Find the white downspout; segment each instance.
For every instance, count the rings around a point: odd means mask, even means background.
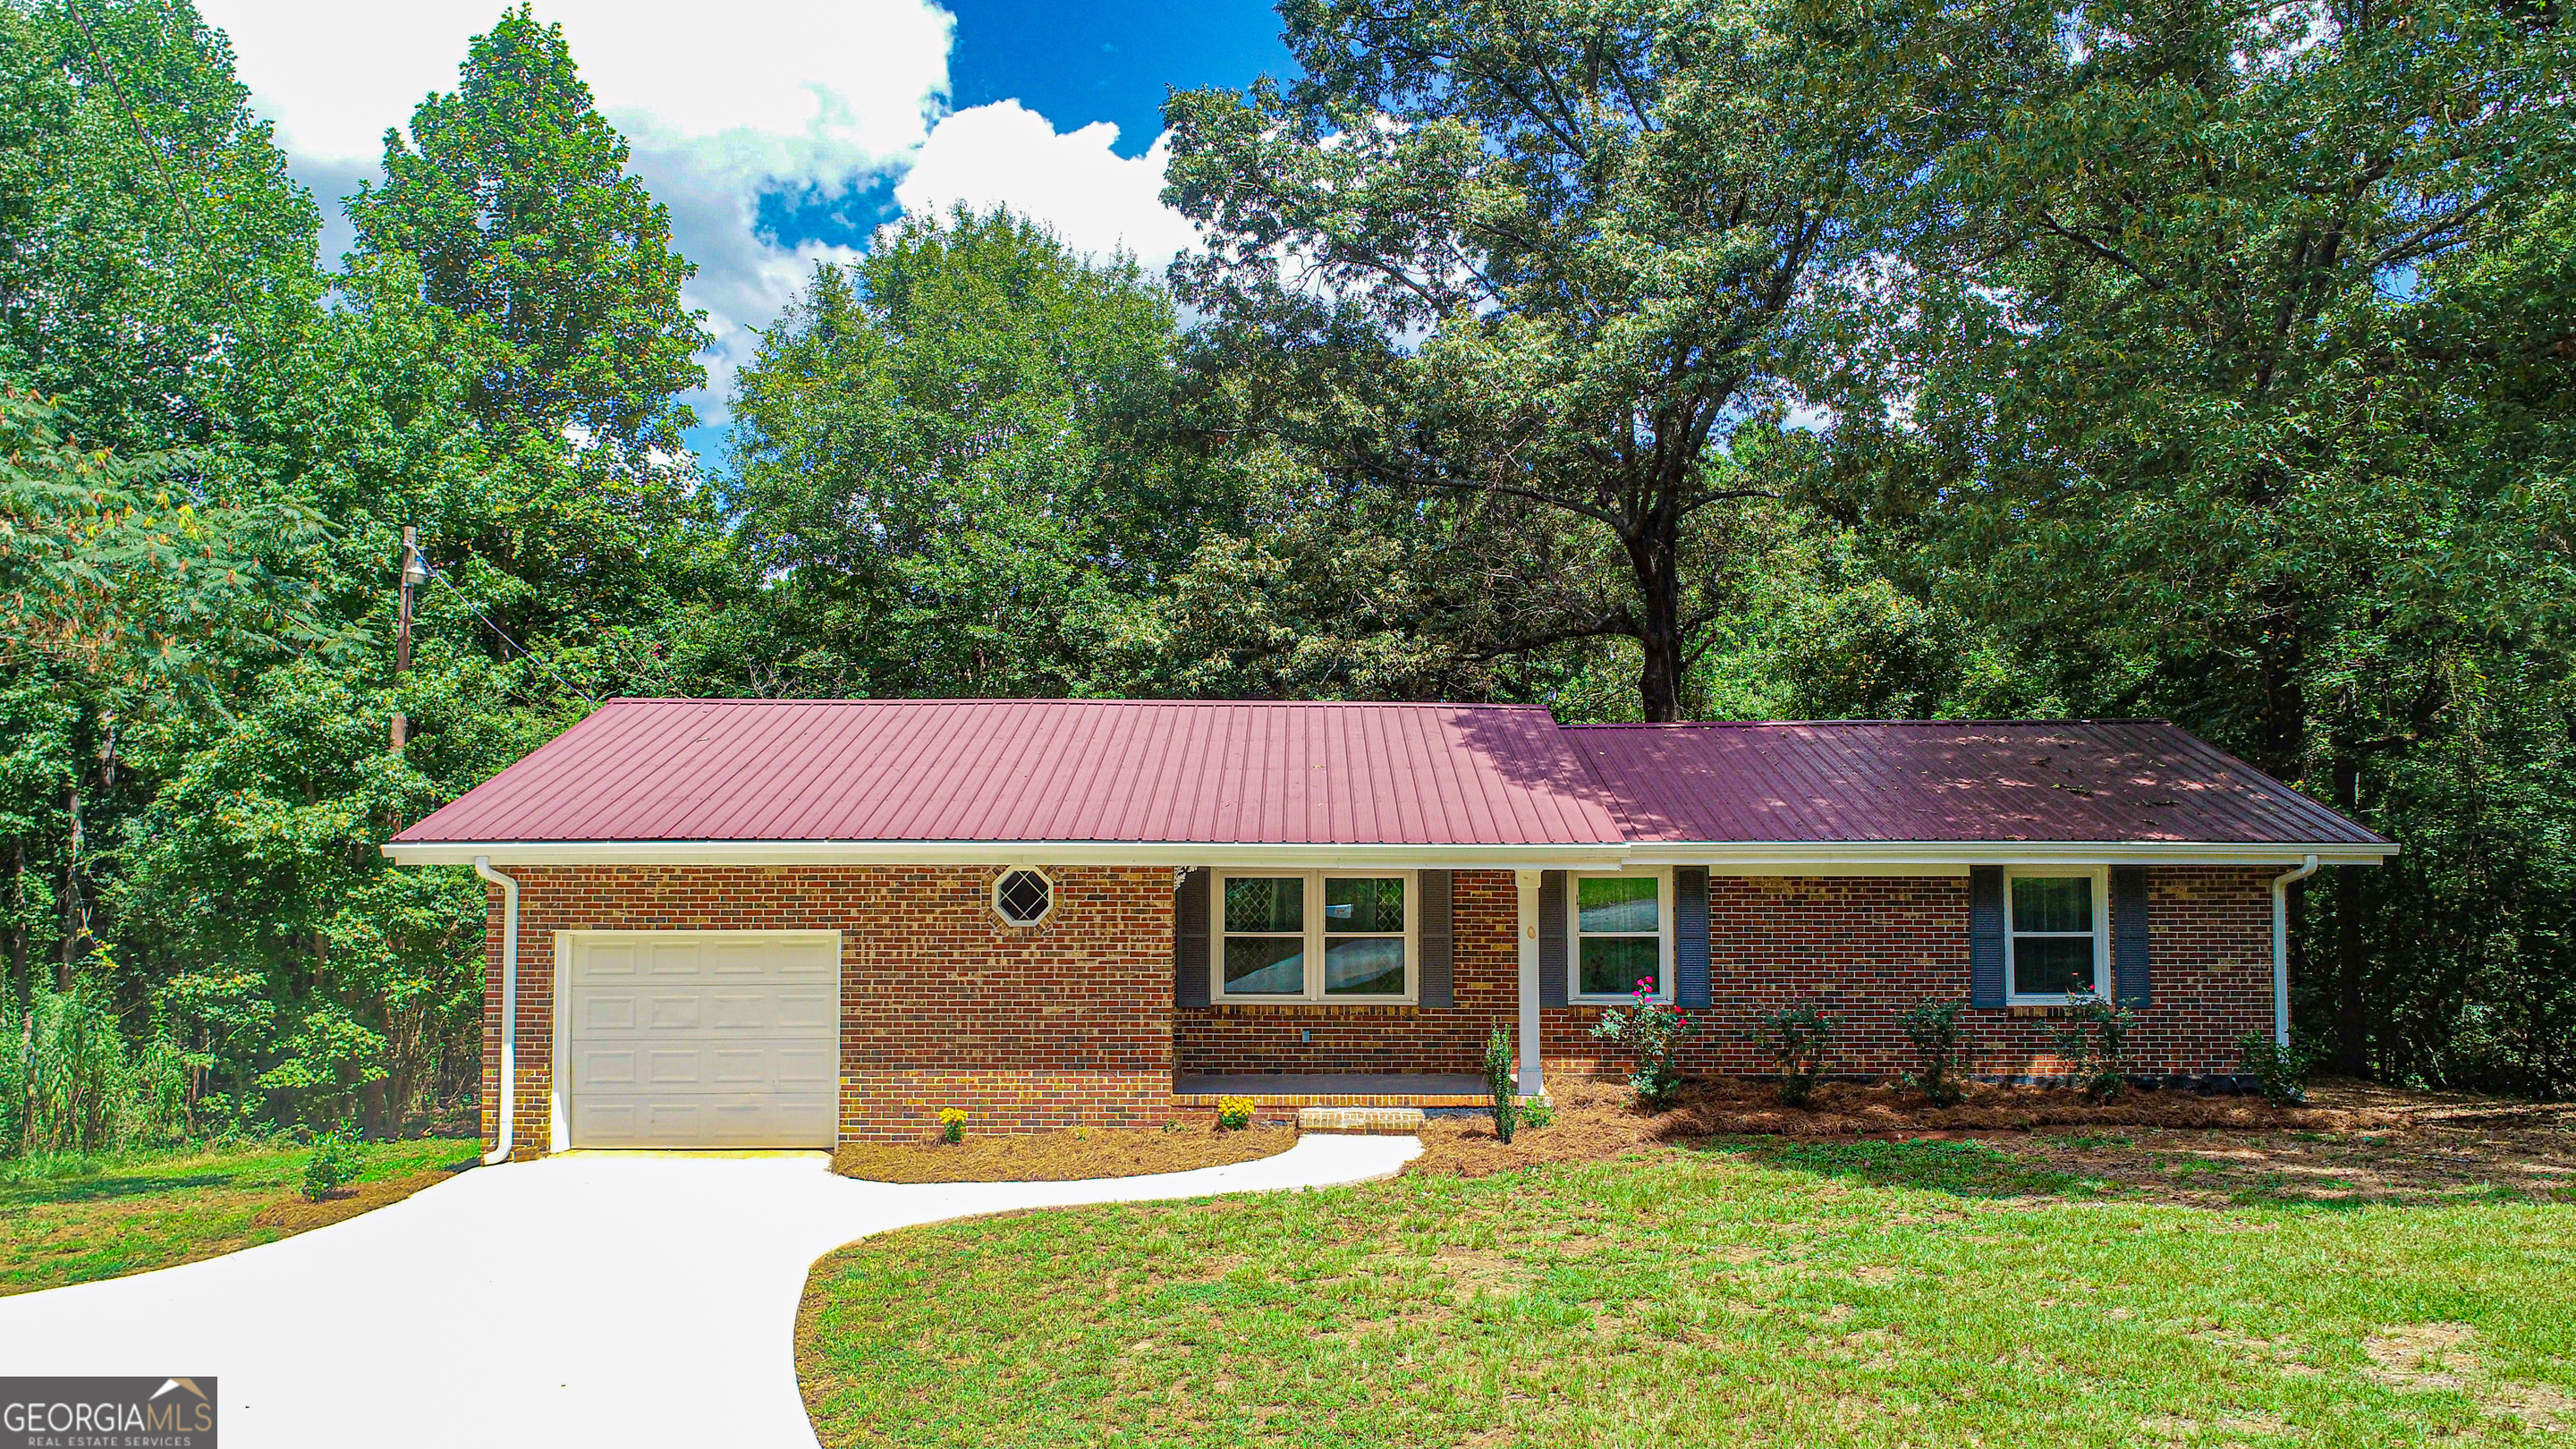
[[[513,1144],[513,1106],[515,1063],[516,1005],[516,976],[518,956],[519,882],[490,868],[489,856],[476,856],[473,863],[477,876],[502,887],[504,894],[504,935],[502,955],[502,1005],[498,1078],[499,1098],[495,1149],[481,1159],[484,1165],[496,1165],[509,1159]]]
[[[2272,931],[2273,989],[2276,1045],[2286,1048],[2290,1041],[2290,1012],[2288,956],[2287,889],[2289,885],[2313,875],[2320,867],[2319,857],[2312,853],[2305,855],[2303,866],[2275,878],[2271,884],[2273,914]]]

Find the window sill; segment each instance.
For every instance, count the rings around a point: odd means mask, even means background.
[[[1417,1002],[1408,1000],[1352,1001],[1315,1001],[1298,999],[1270,1001],[1216,1000],[1204,1008],[1175,1008],[1179,1010],[1205,1010],[1214,1015],[1236,1015],[1253,1016],[1294,1014],[1303,1015],[1326,1014],[1358,1015],[1381,1014],[1392,1015],[1413,1014],[1421,1009]]]

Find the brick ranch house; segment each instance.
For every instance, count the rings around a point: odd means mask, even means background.
[[[1821,996],[1841,1022],[1832,1071],[1889,1074],[1909,1063],[1895,1015],[1926,997],[1967,997],[1979,1073],[2008,1079],[2053,1073],[2050,1014],[2089,987],[2138,1010],[2132,1069],[2178,1082],[2232,1073],[2244,1033],[2284,1029],[2283,883],[2323,864],[2376,864],[2397,846],[2161,721],[1560,725],[1536,706],[1068,701],[617,701],[397,837],[385,849],[400,864],[474,864],[490,885],[483,1127],[498,1156],[586,1147],[805,1146],[924,1136],[943,1107],[965,1108],[981,1132],[1156,1124],[1241,1093],[1272,1114],[1323,1103],[1467,1105],[1488,1031],[1513,1031],[1523,1093],[1543,1092],[1546,1074],[1607,1068],[1587,1028],[1637,984],[1703,1018],[1683,1065],[1697,1074],[1760,1071],[1746,1028],[1757,1011]]]

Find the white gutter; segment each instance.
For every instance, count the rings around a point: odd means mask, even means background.
[[[2273,915],[2272,948],[2275,1044],[2286,1049],[2290,1040],[2290,1018],[2288,952],[2287,887],[2312,875],[2320,868],[2320,855],[2310,852],[2300,867],[2277,877],[2271,883]]]
[[[506,864],[817,865],[1154,865],[1312,868],[1617,869],[1624,866],[1705,865],[1722,874],[1783,875],[1854,873],[1961,874],[1973,863],[2100,865],[2113,863],[2273,865],[2313,854],[2326,863],[2376,864],[2399,851],[2394,844],[2249,845],[2194,842],[2032,842],[2022,841],[1805,843],[1663,842],[1526,845],[1060,841],[610,840],[524,841],[398,841],[382,846],[385,856],[402,865],[464,864],[479,859]]]
[[[519,882],[492,869],[488,856],[478,855],[471,861],[479,877],[502,887],[504,894],[504,920],[502,954],[502,1000],[498,1079],[499,1101],[495,1149],[481,1159],[486,1167],[508,1160],[513,1146],[513,1096],[515,1063],[516,979],[518,948]]]

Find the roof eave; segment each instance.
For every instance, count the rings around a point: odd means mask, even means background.
[[[1530,844],[1406,844],[941,840],[841,841],[826,840],[424,841],[397,841],[382,846],[384,854],[399,865],[462,865],[484,856],[495,866],[611,864],[731,866],[882,865],[1215,865],[1309,869],[1352,867],[1420,868],[1611,869],[1623,864],[1627,847],[1617,842]]]
[[[2394,842],[2314,842],[2062,841],[1983,841],[1752,842],[1743,841],[1637,842],[1628,847],[1627,862],[1639,865],[1705,865],[1793,875],[1796,867],[1913,866],[1958,868],[1975,864],[2043,865],[2154,864],[2296,865],[2313,853],[2321,864],[2380,864],[2400,851]]]

